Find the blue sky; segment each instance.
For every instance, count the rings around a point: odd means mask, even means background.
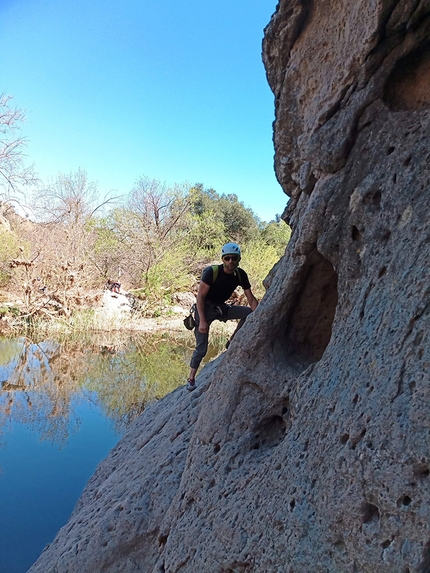
[[[221,193],[234,193],[261,218],[268,221],[283,210],[288,199],[275,179],[273,164],[272,123],[274,115],[273,96],[268,86],[261,57],[263,31],[276,7],[276,0],[121,0],[2,0],[0,10],[0,91],[14,95],[14,103],[28,113],[22,133],[30,138],[26,151],[44,182],[55,178],[59,172],[68,173],[83,167],[92,181],[97,181],[102,195],[115,188],[117,194],[128,194],[137,178],[144,175],[168,183],[200,183]]]

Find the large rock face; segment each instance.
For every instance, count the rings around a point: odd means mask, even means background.
[[[266,32],[263,57],[276,101],[275,144],[277,176],[291,199],[285,215],[294,229],[291,241],[273,276],[266,296],[221,359],[207,367],[198,378],[199,390],[190,395],[180,388],[142,415],[92,478],[70,520],[31,569],[31,573],[138,573],[248,573],[362,573],[430,572],[430,414],[430,285],[428,267],[430,256],[430,146],[430,2],[426,0],[281,0]]]

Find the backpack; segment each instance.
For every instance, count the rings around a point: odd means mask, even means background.
[[[213,280],[212,284],[214,284],[217,279],[218,275],[219,266],[217,265],[212,265],[213,275]],[[241,285],[242,279],[241,281],[241,276],[239,268],[236,268],[235,275],[237,272],[237,274],[239,281],[239,286],[243,286]]]

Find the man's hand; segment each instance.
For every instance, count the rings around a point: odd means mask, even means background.
[[[198,329],[200,333],[204,334],[209,332],[209,325],[206,320],[205,313],[205,301],[207,293],[208,293],[211,286],[201,281],[199,287],[197,298],[197,307],[199,318],[199,329]]]
[[[257,308],[258,304],[258,301],[253,294],[250,288],[246,290],[244,290],[244,292],[248,301],[248,303],[252,310],[253,311]]]

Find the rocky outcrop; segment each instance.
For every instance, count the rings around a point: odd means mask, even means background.
[[[277,177],[291,198],[285,215],[294,230],[285,255],[270,278],[268,292],[224,355],[199,375],[199,390],[188,396],[181,387],[142,415],[93,476],[69,521],[31,569],[31,573],[139,572],[282,573],[425,573],[430,571],[430,364],[430,286],[428,264],[430,253],[430,169],[429,165],[430,121],[430,3],[425,0],[321,0],[281,0],[264,37],[264,61],[277,104],[274,132]]]

